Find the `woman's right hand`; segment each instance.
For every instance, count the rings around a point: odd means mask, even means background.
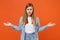
[[[6,26],[10,26],[12,24],[9,22],[5,23],[2,23]]]

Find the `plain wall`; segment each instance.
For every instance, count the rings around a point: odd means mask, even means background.
[[[4,26],[3,23],[6,22],[11,22],[11,23],[16,25],[17,27],[19,24],[19,18],[24,15],[24,9],[27,3],[32,3],[34,6],[34,11],[35,15],[39,17],[40,21],[40,25],[41,27],[49,23],[49,22],[56,23],[56,26],[54,26],[50,27],[43,31],[38,33],[39,37],[39,40],[60,40],[60,9],[59,11],[60,7],[60,0],[0,0],[0,40],[19,40],[21,37],[21,32],[15,30],[8,26]]]

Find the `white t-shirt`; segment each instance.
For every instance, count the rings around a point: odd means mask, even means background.
[[[27,33],[31,33],[35,32],[35,28],[32,23],[31,17],[29,15],[28,18],[28,22],[25,26],[25,32]]]

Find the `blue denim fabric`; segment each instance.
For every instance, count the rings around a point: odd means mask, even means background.
[[[32,34],[25,33],[26,37],[25,35],[25,40],[36,40],[37,38],[36,39],[36,34],[34,33],[30,33]]]
[[[38,32],[42,32],[44,30],[49,26],[45,25],[42,27],[40,27],[40,22],[38,17],[36,17],[37,25],[35,27],[35,33],[31,34],[26,34],[25,32],[25,28],[23,24],[22,26],[22,21],[23,17],[21,15],[19,22],[19,26],[13,25],[12,23],[11,27],[16,30],[19,31],[23,32],[22,33],[21,38],[21,40],[38,40]]]

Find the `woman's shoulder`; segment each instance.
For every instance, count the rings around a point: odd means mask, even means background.
[[[23,16],[20,16],[19,20],[22,20],[23,18]]]
[[[39,20],[39,18],[40,17],[36,16],[36,19]]]
[[[20,16],[20,18],[23,18],[23,16]]]
[[[20,19],[23,19],[23,16],[20,16]]]

